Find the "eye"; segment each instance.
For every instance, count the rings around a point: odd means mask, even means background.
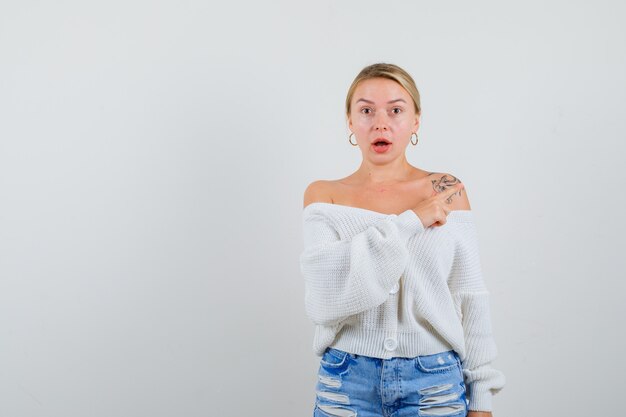
[[[392,109],[392,112],[396,114],[400,114],[398,113],[402,112],[402,109],[398,107],[396,107]]]
[[[361,109],[361,112],[365,114],[369,114],[371,113],[371,109],[367,107],[365,107]]]

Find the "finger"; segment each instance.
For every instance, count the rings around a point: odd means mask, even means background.
[[[438,195],[441,197],[439,198],[443,200],[447,199],[454,194],[455,194],[465,187],[463,183],[458,183]]]

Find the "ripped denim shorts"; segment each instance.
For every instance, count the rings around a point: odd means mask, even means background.
[[[325,350],[320,362],[313,417],[373,417],[392,416],[396,417],[435,416],[466,417],[468,410],[468,403],[460,358],[454,350],[410,358],[397,357],[388,359],[381,359],[349,353],[330,347]]]

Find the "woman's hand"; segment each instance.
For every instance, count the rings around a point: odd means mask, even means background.
[[[446,217],[451,210],[446,206],[450,203],[445,201],[465,187],[463,183],[458,183],[446,190],[420,202],[413,210],[421,220],[425,228],[431,226],[440,226],[446,223]]]
[[[492,413],[491,412],[479,411],[472,411],[470,410],[467,415],[467,417],[492,417]]]

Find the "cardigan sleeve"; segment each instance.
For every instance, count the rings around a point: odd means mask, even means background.
[[[399,215],[391,214],[376,220],[365,230],[347,239],[341,239],[330,218],[320,211],[304,214],[303,222],[304,249],[299,258],[301,271],[305,281],[305,307],[308,317],[318,325],[334,325],[348,317],[375,307],[383,303],[388,298],[391,287],[398,281],[406,266],[409,256],[406,244],[409,237],[426,229],[417,215],[413,210],[407,210]]]
[[[492,396],[496,394],[504,387],[505,377],[502,372],[492,367],[491,363],[498,353],[492,332],[489,298],[489,292],[484,283],[479,255],[477,231],[473,219],[465,222],[458,223],[458,234],[453,264],[449,284],[457,310],[461,317],[465,343],[465,356],[462,365],[465,383],[468,388],[469,410],[480,411],[492,411]]]

